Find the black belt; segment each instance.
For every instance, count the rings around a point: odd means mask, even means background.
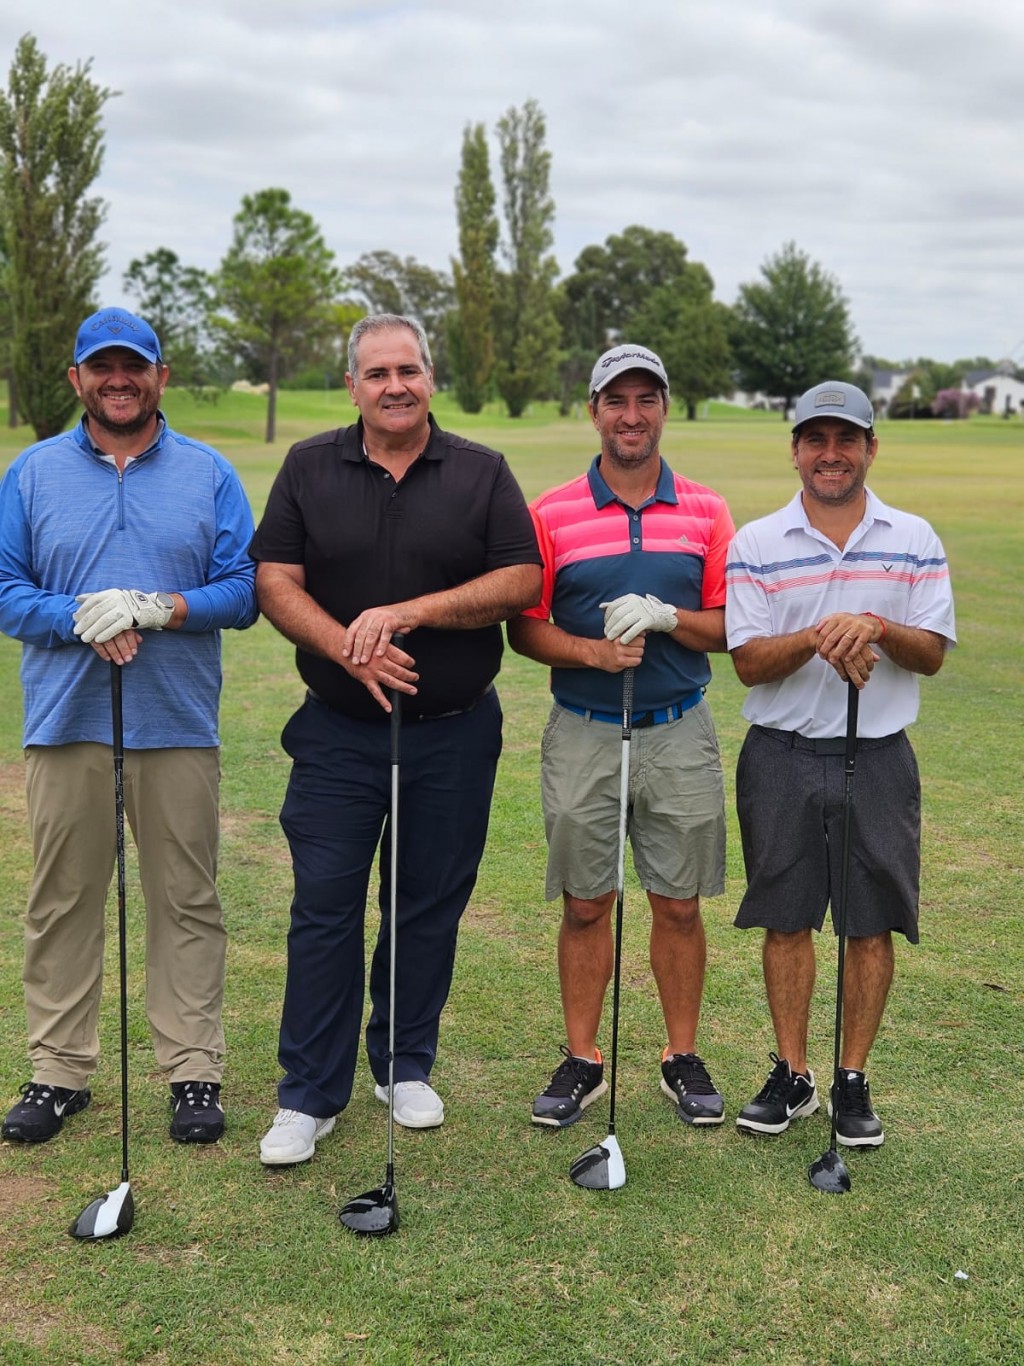
[[[787,731],[755,724],[754,729],[772,739],[793,749],[810,752],[820,755],[844,755],[846,751],[846,737],[811,738],[794,731]],[[903,730],[885,736],[857,738],[857,750],[876,749],[890,745],[898,741],[904,734]]]
[[[483,692],[464,706],[439,713],[413,715],[407,714],[405,708],[402,709],[402,719],[412,721],[426,721],[446,719],[472,712],[494,689],[492,683]],[[353,720],[362,719],[354,717],[318,694],[311,688],[307,687],[307,697]],[[380,719],[387,720],[386,716],[383,711]]]

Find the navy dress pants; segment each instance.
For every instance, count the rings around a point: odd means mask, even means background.
[[[290,846],[294,877],[285,994],[277,1056],[285,1074],[278,1086],[279,1106],[324,1118],[342,1111],[351,1096],[364,1002],[364,926],[370,874],[379,847],[380,922],[370,970],[371,1013],[365,1038],[371,1071],[380,1085],[388,1079],[391,779],[389,718],[382,712],[380,722],[353,721],[310,696],[282,731],[282,746],[294,760],[280,820]],[[395,1080],[428,1081],[436,1054],[440,1017],[452,980],[459,920],[471,895],[485,843],[494,778],[501,747],[501,708],[493,688],[471,711],[439,719],[403,719],[400,750],[397,957],[395,1004]]]

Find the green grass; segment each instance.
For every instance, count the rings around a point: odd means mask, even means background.
[[[256,1145],[275,1109],[276,1036],[291,877],[276,818],[287,770],[277,736],[300,692],[288,645],[265,624],[225,638],[222,890],[229,925],[227,1137],[210,1151],[174,1146],[144,1018],[140,891],[130,870],[132,1184],[139,1212],[132,1236],[115,1244],[79,1246],[64,1231],[86,1201],[115,1183],[119,1165],[114,942],[101,1028],[105,1048],[91,1108],[40,1149],[0,1148],[0,1362],[29,1366],[75,1363],[277,1363],[1016,1362],[1024,1358],[1022,1029],[1019,571],[1024,511],[1024,423],[885,424],[872,482],[880,496],[929,517],[942,535],[952,563],[961,643],[938,677],[924,682],[922,716],[913,733],[925,787],[922,945],[898,952],[897,983],[872,1062],[873,1091],[888,1133],[880,1152],[849,1156],[853,1193],[831,1201],[808,1186],[806,1167],[828,1144],[823,1114],[768,1142],[740,1138],[731,1121],[766,1073],[772,1040],[761,986],[758,941],[730,927],[743,882],[731,808],[727,895],[705,904],[710,960],[700,1045],[727,1097],[727,1123],[716,1133],[685,1128],[656,1087],[662,1026],[646,959],[647,912],[634,878],[628,882],[618,1128],[629,1175],[624,1190],[603,1196],[576,1190],[566,1177],[570,1160],[607,1131],[603,1103],[567,1133],[538,1133],[527,1123],[531,1098],[553,1066],[562,1031],[554,956],[558,909],[542,900],[544,845],[538,798],[538,741],[548,703],[544,670],[509,654],[501,680],[507,731],[487,855],[464,929],[435,1079],[448,1104],[444,1129],[396,1135],[402,1230],[385,1243],[355,1241],[335,1221],[338,1204],[383,1178],[385,1119],[362,1061],[351,1107],[308,1166],[268,1173],[257,1164]],[[17,644],[0,640],[0,1000],[0,1105],[26,1077],[20,979],[21,917],[31,860],[24,819]],[[708,421],[669,423],[663,449],[675,467],[725,493],[738,523],[779,505],[794,488],[784,423],[770,415],[726,415],[713,408]],[[171,395],[172,422],[218,445],[237,463],[258,513],[289,441],[351,417],[343,395],[282,394],[278,443],[262,445],[263,402],[232,394],[211,407]],[[577,473],[595,449],[586,419],[559,419],[546,407],[515,423],[494,412],[461,419],[440,395],[439,419],[507,452],[528,495]],[[744,731],[741,688],[722,657],[710,693],[729,774]],[[824,940],[812,1024],[812,1064],[828,1075],[835,945]],[[21,447],[17,436],[0,427],[0,465]]]

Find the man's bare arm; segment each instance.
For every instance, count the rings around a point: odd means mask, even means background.
[[[702,653],[726,651],[725,610],[721,607],[693,611],[677,608],[678,627],[670,633],[671,638],[687,648]]]
[[[818,653],[818,627],[809,627],[797,632],[771,637],[756,637],[733,649],[731,654],[738,677],[747,686],[777,682],[793,674]],[[844,681],[848,679],[861,688],[865,685],[878,658],[869,645],[865,644],[836,661],[827,660]]]
[[[643,658],[644,636],[638,637],[627,645],[601,637],[596,639],[572,635],[548,620],[517,615],[507,622],[508,641],[516,652],[549,666],[563,668],[595,668],[610,672],[621,672],[627,668],[639,666]]]
[[[402,602],[367,609],[349,624],[343,656],[364,665],[374,654],[383,655],[393,634],[410,632],[422,626],[444,629],[477,629],[504,621],[536,603],[540,597],[543,582],[540,566],[523,564],[493,570],[455,587]]]
[[[817,652],[833,665],[866,646],[879,650],[900,667],[927,676],[937,674],[945,658],[947,641],[942,635],[924,628],[911,627],[870,613],[834,613],[822,619],[817,628]]]
[[[284,636],[302,649],[335,662],[366,687],[386,712],[391,708],[383,690],[394,688],[409,694],[416,694],[414,661],[410,655],[393,647],[367,664],[359,665],[344,655],[347,629],[321,607],[306,590],[304,568],[300,565],[260,561],[256,571],[256,592],[261,611]]]

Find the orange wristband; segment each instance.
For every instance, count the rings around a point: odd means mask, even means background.
[[[872,618],[880,623],[881,633],[877,643],[881,643],[885,640],[887,632],[887,623],[879,616],[872,612],[865,612],[861,614]]]

